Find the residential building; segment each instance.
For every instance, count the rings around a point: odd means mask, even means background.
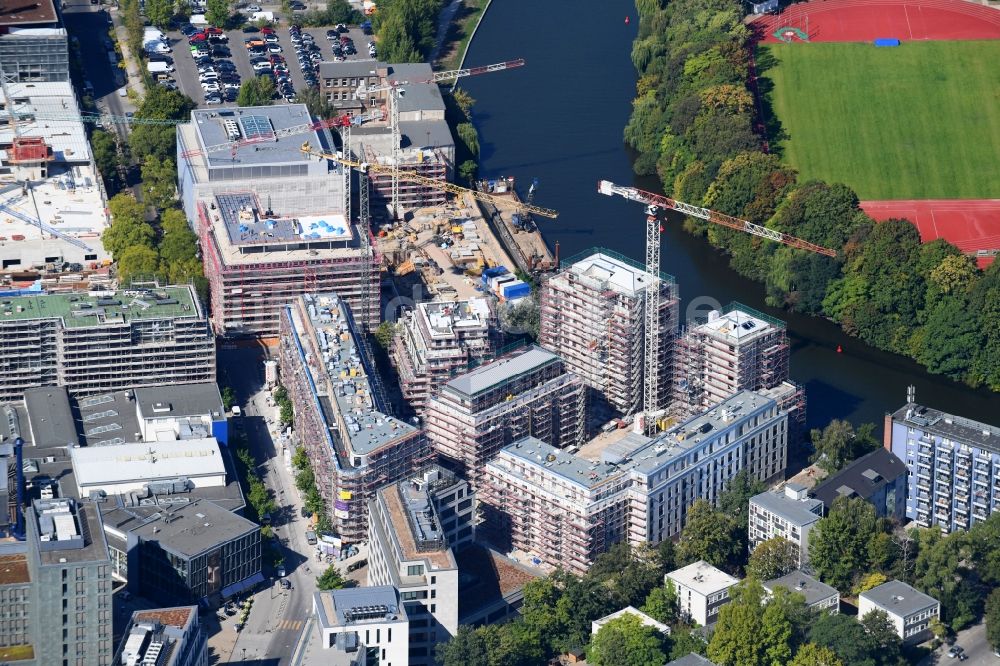
[[[921,592],[901,581],[893,580],[859,594],[858,617],[863,618],[870,612],[876,610],[884,611],[889,617],[898,635],[906,645],[920,643],[932,637],[931,625],[940,615],[940,603],[935,599]]]
[[[19,273],[22,281],[27,274],[42,278],[47,287],[55,274],[70,273],[75,274],[75,287],[79,287],[80,277],[110,263],[111,255],[102,244],[101,235],[110,223],[105,192],[97,168],[67,69],[65,33],[62,28],[8,28],[3,25],[13,16],[6,13],[0,19],[0,65],[7,77],[34,78],[39,82],[8,82],[0,93],[3,106],[17,116],[16,128],[6,112],[0,120],[0,211],[4,217],[0,246],[0,274]],[[28,71],[51,53],[53,43],[61,61],[53,66],[57,72],[46,75]],[[52,0],[44,0],[34,7],[52,7]],[[18,66],[11,59],[21,60],[25,67],[18,76]],[[58,35],[46,34],[57,30]]]
[[[665,666],[716,666],[715,664],[706,658],[696,653],[690,653],[680,658],[670,662]]]
[[[720,608],[730,601],[729,590],[740,581],[702,560],[699,561],[665,575],[665,582],[670,581],[673,585],[677,596],[679,612],[681,616],[702,626],[707,626],[716,622]]]
[[[128,388],[178,383],[215,381],[215,343],[193,286],[181,286],[122,289],[116,292],[62,293],[16,296],[5,300],[0,317],[0,401],[20,400],[28,388],[43,386],[64,386],[79,396]]]
[[[317,622],[317,630],[321,648],[321,657],[314,663],[326,666],[367,666],[374,663],[383,666],[407,666],[409,662],[409,619],[396,589],[390,586],[339,589],[313,593],[313,612]]]
[[[10,5],[6,7],[0,22],[0,67],[11,82],[70,82],[67,32],[62,24],[58,5],[52,0],[42,0],[29,5]]]
[[[272,203],[263,204],[256,181],[243,181],[244,190],[235,189],[237,185],[227,180],[228,194],[219,193],[210,201],[198,199],[195,229],[199,235],[212,306],[212,326],[218,335],[274,336],[278,333],[281,309],[300,294],[332,292],[350,303],[354,317],[360,326],[373,326],[379,322],[379,255],[369,232],[347,221],[342,208],[324,208],[320,202],[304,213],[293,213]],[[304,199],[296,208],[300,210],[312,200]],[[268,195],[268,200],[281,201],[278,197]],[[324,180],[336,180],[329,174]],[[309,177],[301,180],[309,186]]]
[[[145,666],[150,663],[159,666],[208,666],[207,637],[200,625],[197,605],[184,607],[162,608],[133,612],[116,655],[116,663],[122,666]]]
[[[631,615],[637,617],[640,621],[642,625],[652,628],[667,636],[670,634],[670,627],[663,623],[657,621],[645,613],[631,606],[628,606],[624,608],[607,615],[592,622],[592,635],[596,635],[604,625],[611,621],[619,618],[625,615]]]
[[[907,466],[899,457],[890,451],[880,448],[854,461],[842,470],[828,477],[810,491],[810,496],[822,502],[827,512],[838,497],[860,497],[874,506],[879,517],[896,520],[900,523],[905,522],[907,503]]]
[[[335,294],[301,295],[283,310],[281,322],[280,355],[282,380],[294,405],[295,429],[309,456],[321,496],[325,499],[336,532],[349,544],[366,539],[368,526],[368,501],[379,486],[406,478],[433,460],[433,452],[422,431],[389,415],[381,385],[347,303]]]
[[[769,596],[773,596],[776,587],[784,587],[790,592],[804,596],[807,607],[833,614],[839,613],[840,594],[836,589],[799,570],[795,570],[785,575],[763,583],[765,589]]]
[[[161,604],[196,602],[226,599],[262,581],[260,526],[207,500],[197,499],[168,508],[111,506],[101,509],[114,559],[127,562],[127,579],[130,591]]]
[[[168,441],[214,437],[222,445],[228,444],[228,421],[219,387],[215,381],[172,385],[151,388],[138,388],[133,391],[142,438],[146,441]]]
[[[905,516],[923,527],[937,526],[945,533],[967,528],[1000,510],[1000,428],[915,404],[911,390],[908,404],[886,417],[885,434],[885,447],[905,462],[908,472]]]
[[[523,562],[516,562],[509,557],[481,543],[474,543],[457,550],[455,556],[460,571],[459,586],[459,625],[479,626],[504,622],[515,617],[523,604],[524,586],[530,581],[543,576],[544,572]]]
[[[32,604],[33,586],[28,564],[28,544],[23,541],[17,541],[6,535],[0,542],[0,603],[5,611],[0,616],[0,650],[13,664],[34,664],[34,648],[33,633],[39,621]]]
[[[787,414],[779,409],[774,401],[750,392],[742,392],[714,409],[681,423],[652,439],[633,433],[606,448],[597,460],[586,459],[528,437],[502,449],[487,465],[481,497],[485,522],[499,545],[529,552],[542,564],[582,573],[613,543],[626,540],[633,544],[657,542],[676,536],[684,525],[688,508],[699,498],[715,504],[729,481],[743,469],[754,479],[765,481],[781,477],[785,468],[787,441]]]
[[[751,552],[764,541],[776,537],[784,538],[794,545],[796,553],[796,563],[799,568],[808,563],[809,553],[809,535],[813,527],[823,516],[823,501],[809,498],[806,487],[793,483],[786,483],[783,489],[767,491],[751,498],[749,504],[749,548]]]
[[[442,476],[435,469],[426,478],[401,481],[379,489],[370,503],[368,585],[392,585],[399,590],[401,603],[410,619],[408,663],[412,666],[432,666],[435,662],[435,645],[450,639],[458,631],[458,568],[446,534],[448,529],[466,543],[471,542],[474,513],[473,500],[466,482]],[[441,512],[435,505],[434,496],[451,501],[455,509]],[[455,531],[455,523],[466,525],[459,533]]]
[[[504,447],[529,435],[558,448],[583,445],[586,433],[585,394],[583,384],[576,375],[568,371],[559,357],[537,346],[530,346],[513,352],[450,380],[429,400],[424,421],[428,436],[439,455],[475,486],[481,483],[485,464]]]
[[[434,391],[454,377],[463,373],[492,354],[495,317],[488,300],[484,298],[471,298],[464,301],[439,301],[419,303],[405,312],[397,323],[398,331],[391,350],[392,359],[399,375],[400,387],[404,396],[414,410],[421,413]]]
[[[673,347],[676,336],[679,298],[677,283],[670,275],[651,276],[642,266],[610,250],[594,249],[562,262],[566,268],[544,281],[541,292],[539,344],[564,359],[568,369],[578,375],[591,390],[594,407],[608,406],[621,414],[632,414],[643,408],[645,304],[648,289],[659,289],[658,404],[666,408],[671,391]]]

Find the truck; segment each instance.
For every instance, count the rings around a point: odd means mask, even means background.
[[[148,71],[152,74],[164,74],[174,72],[174,67],[166,62],[154,61],[147,62]]]
[[[305,531],[305,535],[308,545],[317,545],[317,538],[315,532],[311,531]]]

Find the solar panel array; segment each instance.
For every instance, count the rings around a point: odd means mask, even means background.
[[[272,140],[276,139],[273,127],[269,118],[265,116],[255,115],[248,115],[240,117],[244,139],[248,141],[255,141]]]

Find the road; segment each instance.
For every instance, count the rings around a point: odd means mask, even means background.
[[[968,666],[1000,666],[1000,658],[994,654],[993,650],[986,640],[985,633],[985,623],[980,623],[957,633],[955,645],[962,647],[969,658],[964,661],[949,657],[947,653],[950,646],[944,645],[933,652],[920,662],[920,666],[940,665],[949,664]]]

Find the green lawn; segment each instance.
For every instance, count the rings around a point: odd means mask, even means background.
[[[850,184],[863,199],[951,198],[1000,198],[1000,41],[960,41],[952,42],[905,42],[898,48],[881,48],[859,43],[821,43],[760,46],[758,54],[762,91],[769,97],[772,117],[781,124],[777,139],[784,161],[800,171],[800,180],[815,178]]]

